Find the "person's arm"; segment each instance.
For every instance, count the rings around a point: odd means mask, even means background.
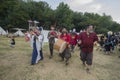
[[[96,33],[94,35],[94,45],[97,45],[98,43],[98,37]]]
[[[49,31],[47,38],[49,39],[50,37],[50,33]]]
[[[82,42],[82,35],[81,34],[83,33],[80,33],[78,37],[78,44],[80,45]]]

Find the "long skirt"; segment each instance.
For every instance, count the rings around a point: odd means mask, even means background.
[[[38,50],[36,45],[36,41],[34,41],[33,44],[33,49],[32,56],[31,65],[33,65],[37,63],[39,63],[37,62],[41,59],[40,54],[40,50]]]

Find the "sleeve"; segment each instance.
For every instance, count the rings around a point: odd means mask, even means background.
[[[55,32],[55,38],[58,38],[57,32]]]
[[[82,34],[81,32],[78,36],[78,41],[81,40],[82,40]]]
[[[70,44],[71,37],[72,36],[68,35],[68,43]]]
[[[48,32],[47,38],[51,37],[50,36],[50,32]]]

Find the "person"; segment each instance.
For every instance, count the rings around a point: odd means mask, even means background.
[[[77,36],[76,32],[71,32],[70,37],[70,42],[71,52],[74,52],[74,49],[77,43]]]
[[[33,48],[32,57],[31,61],[31,65],[37,64],[40,60],[43,60],[42,45],[43,41],[44,38],[42,34],[41,33],[40,29],[34,28],[34,32],[30,35],[32,35],[31,38],[33,40],[31,40],[33,44],[32,46]]]
[[[38,36],[39,34],[38,39],[40,42],[41,48],[40,53],[41,59],[39,60],[43,60],[44,59],[43,54],[42,47],[43,47],[44,35],[42,33],[43,28],[41,27],[40,26],[39,31]]]
[[[53,26],[51,26],[51,30],[48,34],[49,44],[50,56],[49,58],[51,59],[53,56],[53,49],[55,41],[56,36],[57,38],[57,33],[55,31],[55,27]]]
[[[65,49],[62,53],[59,53],[62,59],[63,62],[65,57],[65,59],[67,60],[65,61],[67,66],[69,63],[69,59],[71,56],[70,49],[69,51],[70,45],[70,36],[67,31],[66,28],[63,28],[62,33],[60,36],[60,40],[61,39],[67,42],[67,45]]]
[[[15,46],[15,39],[13,35],[9,38],[11,38],[10,43],[10,47],[14,48]]]
[[[28,30],[25,34],[25,40],[26,42],[30,41],[30,34]]]
[[[109,38],[107,38],[104,43],[105,53],[106,54],[110,55],[110,53],[112,45],[110,41],[107,39]]]
[[[93,54],[93,47],[95,42],[98,41],[98,38],[96,34],[93,30],[93,26],[92,25],[88,25],[90,26],[87,26],[86,31],[81,33],[80,32],[79,39],[78,44],[79,44],[81,49],[80,56],[84,66],[86,66],[86,71],[89,72],[90,72],[91,64],[92,66]]]

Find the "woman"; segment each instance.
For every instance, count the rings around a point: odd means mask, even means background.
[[[68,34],[66,29],[64,28],[63,27],[62,34],[60,35],[60,39],[61,39],[67,42],[67,46],[63,52],[61,53],[60,54],[60,55],[62,59],[63,62],[65,57],[66,60],[66,65],[70,64],[69,63],[69,59],[71,56],[70,49],[69,51],[70,43],[69,45],[70,41],[70,35]]]
[[[32,36],[31,35],[31,40],[33,44],[32,45],[33,49],[32,56],[31,65],[35,65],[33,64],[39,63],[37,62],[43,59],[42,50],[42,45],[44,37],[44,36],[41,35],[41,31],[39,29],[35,28],[33,33],[31,34]]]

